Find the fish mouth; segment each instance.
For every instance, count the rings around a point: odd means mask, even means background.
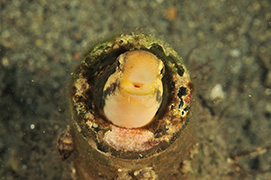
[[[126,92],[133,95],[139,95],[143,96],[146,95],[150,95],[154,94],[155,90],[155,88],[153,84],[148,84],[139,82],[135,82],[127,81],[128,80],[121,82],[121,88]]]

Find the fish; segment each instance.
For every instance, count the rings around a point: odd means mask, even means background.
[[[163,88],[163,84],[162,79],[165,72],[165,67],[162,61],[149,51],[141,50],[131,50],[120,55],[116,60],[116,68],[114,73],[110,75],[105,84],[103,91],[103,95],[105,104],[103,109],[105,117],[116,126],[127,128],[137,128],[145,126],[153,120],[162,102]]]

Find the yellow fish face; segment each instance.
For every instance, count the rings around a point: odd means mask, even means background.
[[[120,55],[118,59],[120,70],[118,70],[122,72],[122,79],[120,83],[121,88],[127,92],[131,94],[138,95],[143,95],[154,94],[156,89],[162,90],[161,77],[162,79],[164,66],[162,61],[158,59],[155,55],[147,51],[136,50],[134,51],[130,51]]]
[[[160,106],[162,100],[163,88],[162,79],[164,72],[164,66],[163,62],[150,52],[141,50],[134,50],[121,54],[118,58],[116,72],[109,77],[104,87],[104,91],[105,93],[109,87],[117,87],[109,95],[105,94],[105,101],[104,112],[109,121],[118,126],[129,128],[134,128],[141,127],[147,124],[152,120]]]

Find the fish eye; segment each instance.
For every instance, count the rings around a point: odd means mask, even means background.
[[[121,67],[120,58],[118,58],[116,62],[116,69],[119,69],[120,71]]]
[[[125,53],[120,55],[119,56],[116,60],[116,69],[121,70],[123,69],[123,65],[125,61],[126,55],[125,57]]]
[[[163,67],[160,72],[161,75],[164,75],[165,71],[165,68]]]
[[[120,67],[120,63],[118,58],[117,60],[116,65],[119,69]]]

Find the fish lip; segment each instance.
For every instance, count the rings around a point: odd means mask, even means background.
[[[142,96],[153,95],[155,91],[153,90],[155,89],[153,85],[149,85],[143,84],[142,85],[140,88],[144,88],[143,90],[138,88],[138,89],[134,87],[132,86],[134,86],[132,82],[131,84],[127,86],[125,85],[121,85],[121,88],[122,90],[130,95],[138,96]],[[142,87],[143,86],[145,87]]]

